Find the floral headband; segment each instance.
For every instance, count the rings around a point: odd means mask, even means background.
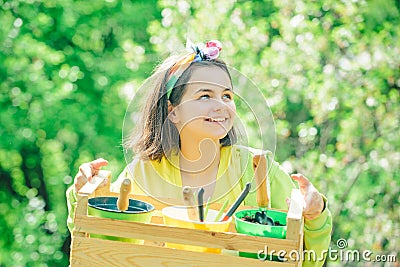
[[[169,99],[171,93],[177,82],[179,78],[192,62],[205,61],[210,61],[219,57],[219,53],[222,49],[222,45],[220,41],[216,40],[213,40],[206,43],[205,47],[201,49],[197,46],[191,44],[191,48],[193,52],[185,56],[177,62],[170,68],[168,77],[166,85],[167,98]]]

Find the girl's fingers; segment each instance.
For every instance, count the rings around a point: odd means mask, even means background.
[[[89,180],[91,180],[93,172],[92,174],[92,168],[90,164],[91,163],[85,163],[80,166],[79,170],[82,174],[84,176]]]
[[[292,173],[291,178],[294,180],[298,182],[300,188],[304,189],[308,187],[310,184],[310,182],[304,175],[300,174],[293,174]]]
[[[102,158],[99,158],[89,163],[94,169],[99,169],[104,166],[108,165],[108,161]]]
[[[317,218],[322,212],[324,204],[323,201],[322,197],[319,195],[320,198],[315,199],[313,203],[309,208],[305,209],[304,214],[305,219],[310,220]]]
[[[97,175],[101,167],[108,165],[108,161],[102,158],[99,158],[95,160],[87,163],[83,163],[79,168],[79,172],[78,173],[75,177],[75,183],[74,181],[76,191],[78,192],[81,187],[88,181],[92,181],[93,176]],[[103,184],[107,182],[105,181],[102,185],[98,186],[100,187],[104,186]]]
[[[292,174],[291,177],[294,180],[298,182],[300,190],[304,197],[305,205],[303,214],[305,218],[306,219],[310,220],[315,218],[319,216],[320,215],[323,208],[323,201],[322,197],[318,191],[312,184],[304,175],[300,174]]]
[[[100,158],[91,162],[82,164],[80,167],[80,170],[85,177],[90,181],[91,181],[92,177],[97,174],[101,167],[106,166],[108,163],[108,161],[102,158]]]
[[[304,196],[305,202],[307,202],[307,194],[309,190],[310,184],[311,184],[310,182],[304,175],[300,174],[292,174],[291,177],[294,181],[297,181],[300,190],[303,196]]]

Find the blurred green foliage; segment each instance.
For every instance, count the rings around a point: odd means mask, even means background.
[[[116,176],[125,164],[121,143],[122,122],[127,105],[133,94],[159,61],[170,53],[183,47],[187,36],[197,42],[218,38],[224,45],[221,57],[257,84],[267,99],[275,118],[277,137],[276,157],[289,172],[299,171],[307,175],[321,192],[327,196],[334,216],[333,249],[339,237],[348,239],[349,248],[396,254],[399,259],[400,219],[399,211],[400,173],[400,96],[400,4],[397,0],[341,1],[334,0],[318,1],[260,1],[187,1],[183,0],[143,1],[78,1],[0,0],[0,233],[0,266],[67,266],[69,245],[66,217],[65,190],[70,185],[80,164],[98,157],[110,160],[110,168]]]

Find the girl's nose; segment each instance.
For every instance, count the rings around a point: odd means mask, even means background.
[[[227,106],[225,102],[221,99],[219,100],[215,100],[214,107],[214,111],[222,111],[226,110]]]

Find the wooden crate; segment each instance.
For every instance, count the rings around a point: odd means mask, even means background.
[[[292,193],[291,203],[287,217],[287,239],[281,239],[251,236],[236,233],[233,219],[228,232],[217,232],[168,226],[164,225],[160,210],[170,203],[167,199],[158,200],[147,196],[130,195],[130,197],[150,203],[155,207],[151,223],[142,223],[96,217],[88,215],[88,198],[98,196],[117,196],[117,194],[109,191],[109,185],[100,189],[96,190],[106,177],[111,181],[110,172],[102,170],[95,178],[93,183],[88,183],[78,192],[74,221],[75,225],[72,235],[70,266],[197,266],[258,266],[262,264],[270,266],[301,266],[301,261],[292,261],[289,256],[295,251],[301,255],[303,242],[303,225],[301,197],[299,191],[295,189]],[[286,252],[286,262],[264,261],[256,259],[246,258],[224,252],[243,251],[256,253],[264,248],[268,246],[268,254],[273,250]],[[168,248],[162,245],[166,242],[206,247],[222,248],[224,253],[216,254],[188,251]],[[89,235],[96,234],[120,237],[141,239],[145,240],[144,244],[138,244],[94,238]],[[214,204],[209,207],[218,210],[222,205]],[[241,205],[240,209],[253,208]]]

